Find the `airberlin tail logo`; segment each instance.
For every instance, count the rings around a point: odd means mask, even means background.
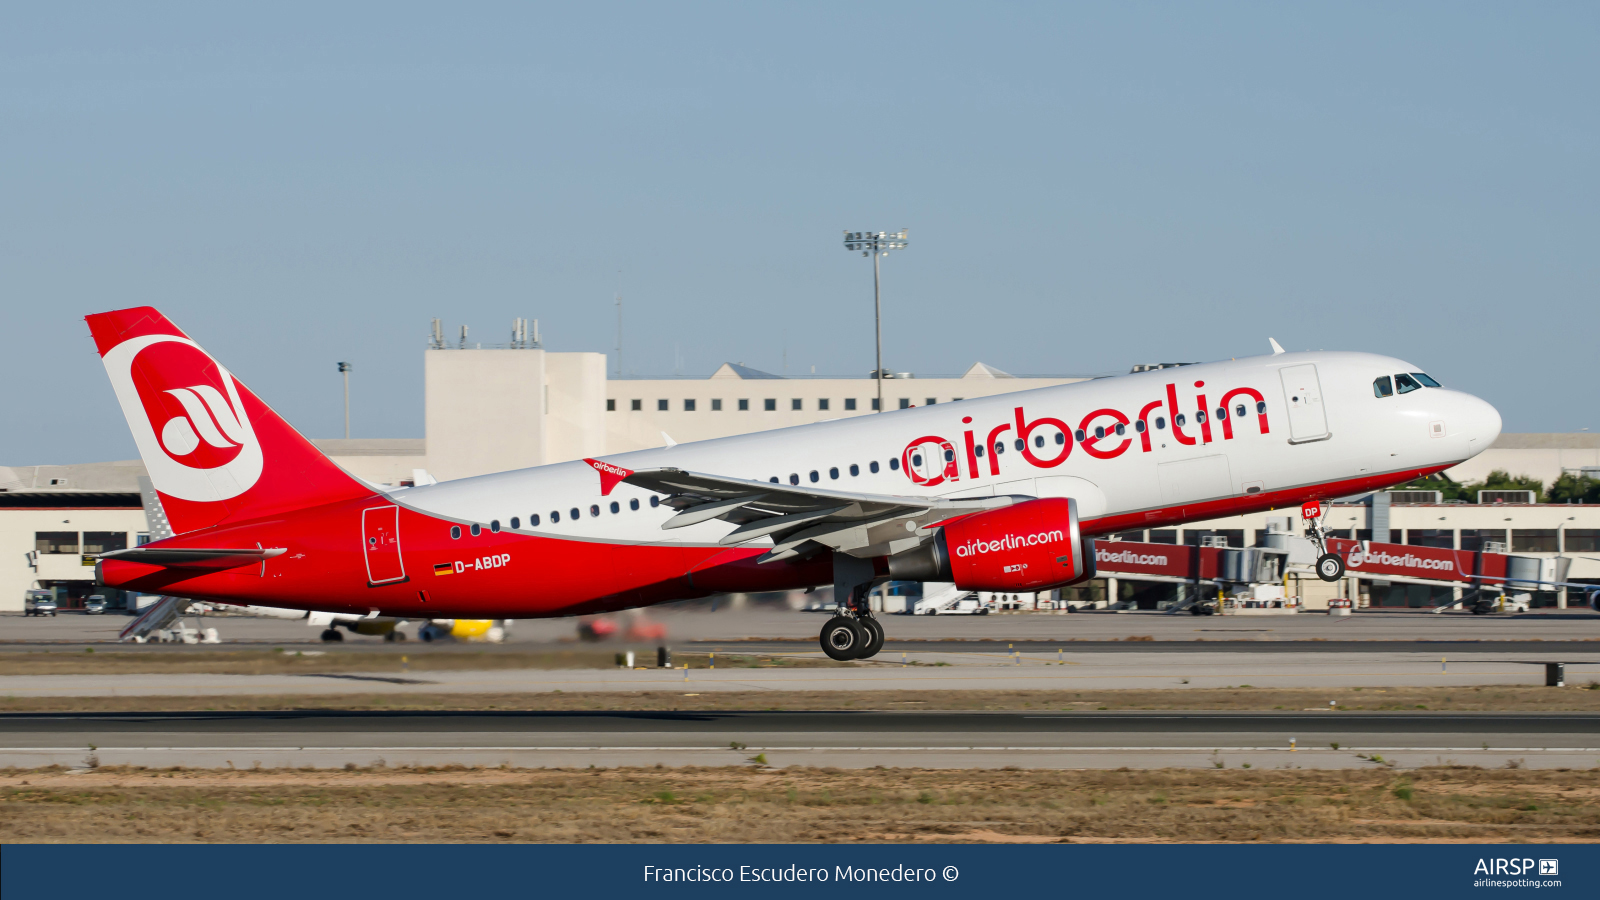
[[[105,366],[156,489],[165,494],[194,502],[220,501],[239,496],[256,483],[263,469],[263,453],[239,394],[233,375],[191,341],[174,335],[146,335],[123,342],[104,354]]]

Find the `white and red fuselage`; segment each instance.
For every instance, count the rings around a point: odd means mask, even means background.
[[[175,535],[148,548],[278,548],[283,552],[247,565],[162,566],[115,558],[101,561],[101,579],[112,587],[231,603],[398,617],[526,618],[592,613],[728,592],[785,590],[832,583],[835,571],[829,552],[759,563],[771,539],[729,547],[718,543],[736,526],[718,519],[665,531],[661,526],[677,513],[657,492],[616,480],[619,472],[665,468],[825,490],[917,498],[999,495],[1073,498],[1085,536],[1272,509],[1389,486],[1452,467],[1489,447],[1500,431],[1494,407],[1468,394],[1433,386],[1380,396],[1374,381],[1422,371],[1395,358],[1352,352],[1284,353],[1154,371],[489,475],[420,487],[380,490],[342,472],[153,308],[90,315],[88,321]]]

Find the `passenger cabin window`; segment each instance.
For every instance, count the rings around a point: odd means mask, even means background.
[[[856,477],[859,476],[859,466],[856,464],[851,464],[849,467],[849,472],[852,477]]]
[[[629,500],[629,508],[633,511],[637,511],[640,507],[639,500],[636,498],[634,498]]]
[[[1174,422],[1175,426],[1181,427],[1187,424],[1186,415],[1180,413],[1175,417]]]
[[[876,461],[871,461],[869,464],[869,471],[874,474],[878,473],[880,470],[879,463]]]
[[[561,519],[560,512],[553,510],[550,514],[550,518],[553,523],[559,523]]]
[[[461,535],[461,530],[459,526],[452,526],[450,530],[450,535],[452,539],[460,539]]]
[[[1247,414],[1247,410],[1243,403],[1235,406],[1235,415],[1241,418]]]
[[[1424,387],[1441,388],[1442,385],[1426,374],[1418,372],[1419,373],[1411,373],[1411,376],[1418,380]]]
[[[510,520],[510,525],[511,529],[516,530],[520,528],[520,518],[513,516]]]
[[[1155,421],[1156,428],[1159,430],[1164,430],[1166,426],[1166,422],[1164,417],[1160,417],[1158,416]]]
[[[650,506],[653,508],[659,506],[660,502],[659,496],[653,495],[650,498]]]
[[[1086,438],[1086,432],[1082,429],[1077,429],[1074,433],[1075,440],[1080,443],[1084,442]]]
[[[539,526],[541,521],[539,514],[532,514],[529,518],[529,527],[531,528]]]
[[[499,533],[501,529],[499,520],[492,520],[490,524],[490,531],[493,533]]]
[[[616,514],[620,512],[620,505],[617,501],[612,501],[609,505],[610,513]]]
[[[1390,376],[1382,376],[1374,380],[1373,387],[1375,396],[1379,398],[1385,398],[1393,395],[1393,388]]]
[[[1400,394],[1408,393],[1416,390],[1420,390],[1423,386],[1417,380],[1408,374],[1401,373],[1394,376],[1396,392]]]
[[[829,471],[830,480],[831,479],[835,480],[839,478],[839,469],[836,467],[831,467]]]
[[[818,470],[811,470],[808,475],[809,479],[812,483],[816,483],[820,480],[820,476]]]
[[[1267,409],[1267,404],[1263,401],[1257,401],[1256,407],[1258,414],[1265,414]]]
[[[799,485],[799,476],[795,473],[791,473],[789,477],[789,483],[792,485]]]
[[[1141,434],[1145,432],[1147,427],[1144,419],[1140,419],[1135,422],[1135,431]]]
[[[900,462],[898,458],[891,458],[888,463],[891,470],[898,471],[900,467]],[[877,465],[874,462],[874,467]]]
[[[581,518],[581,513],[579,509],[575,507],[570,509],[569,516],[571,520],[576,521]]]
[[[600,509],[598,505],[591,505],[590,512],[592,517],[598,517],[600,514]]]

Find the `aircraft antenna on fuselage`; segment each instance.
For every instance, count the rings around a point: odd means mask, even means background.
[[[1284,353],[1285,351],[1274,338],[1269,337],[1269,343],[1273,351],[1273,355],[1279,355]]]

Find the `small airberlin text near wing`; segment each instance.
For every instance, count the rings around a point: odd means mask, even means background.
[[[599,475],[602,495],[607,497],[616,485],[631,475],[634,471],[596,459],[587,458],[583,461],[594,468]]]

